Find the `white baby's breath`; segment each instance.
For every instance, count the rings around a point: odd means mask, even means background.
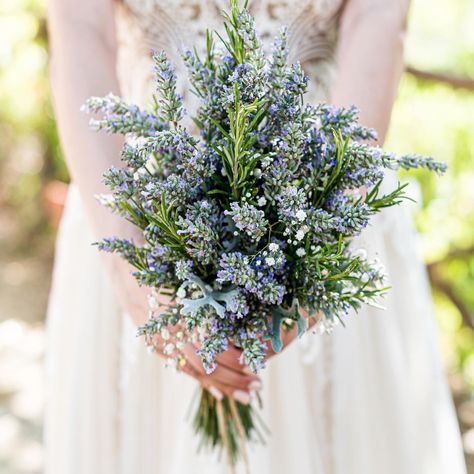
[[[275,259],[272,257],[267,257],[265,260],[266,264],[270,266],[274,266],[275,264]]]
[[[271,252],[275,252],[279,250],[279,245],[275,243],[270,243],[269,245],[269,249]]]
[[[297,211],[295,217],[301,222],[302,222],[306,219],[307,215],[305,211],[300,209],[300,210]]]
[[[173,343],[170,343],[166,344],[163,350],[164,354],[166,355],[170,355],[174,352],[175,348],[175,345]]]
[[[303,239],[305,235],[304,231],[301,229],[299,230],[298,230],[295,236],[296,240],[300,241],[303,240]]]

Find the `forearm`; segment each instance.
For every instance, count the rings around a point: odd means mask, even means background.
[[[403,70],[403,45],[408,4],[405,0],[391,1],[350,0],[341,18],[340,31],[340,43],[338,51],[338,75],[331,92],[331,102],[343,106],[356,105],[360,110],[360,120],[362,124],[375,128],[379,135],[379,144],[383,144],[389,124],[393,104]]]
[[[64,155],[73,181],[78,188],[94,233],[99,236],[111,226],[116,226],[120,221],[111,217],[110,213],[96,202],[94,195],[106,191],[102,181],[102,173],[112,165],[119,166],[121,141],[120,136],[94,133],[88,127],[88,117],[79,111],[87,98],[93,95],[104,95],[109,92],[118,93],[119,89],[115,69],[115,54],[112,48],[88,26],[80,22],[68,22],[56,12],[52,1],[49,18],[50,38],[50,81],[55,112]]]
[[[102,173],[111,166],[120,166],[120,152],[122,141],[118,136],[95,133],[89,129],[88,122],[89,118],[80,112],[80,108],[91,95],[104,95],[109,92],[119,93],[119,88],[115,70],[115,47],[112,35],[106,36],[102,27],[95,28],[87,21],[81,20],[80,13],[71,20],[63,7],[67,0],[50,1],[49,18],[50,44],[51,52],[50,77],[53,100],[63,151],[74,183],[78,188],[89,224],[95,239],[106,236],[116,235],[130,237],[135,231],[124,219],[113,215],[96,201],[94,195],[106,191],[102,181]],[[103,255],[103,262],[121,303],[137,324],[143,323],[146,318],[146,291],[139,288],[130,273],[130,266],[115,255]]]

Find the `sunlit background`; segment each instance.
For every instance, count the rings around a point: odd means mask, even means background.
[[[44,354],[44,320],[50,280],[55,232],[66,190],[68,175],[62,159],[50,103],[47,76],[47,34],[45,20],[46,0],[0,0],[0,474],[40,473],[42,464],[41,431],[44,391],[42,363]],[[410,71],[403,78],[387,145],[393,151],[414,151],[431,155],[450,164],[449,173],[442,179],[420,172],[413,179],[412,193],[417,196],[418,204],[412,205],[420,235],[420,248],[425,258],[433,289],[441,344],[462,430],[466,456],[473,466],[470,472],[474,472],[474,412],[474,32],[474,2],[470,0],[414,0],[407,43],[407,62]]]

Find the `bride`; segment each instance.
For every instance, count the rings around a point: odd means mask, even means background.
[[[264,403],[262,416],[271,431],[266,444],[252,447],[249,459],[253,472],[261,474],[464,474],[465,470],[459,434],[438,351],[432,307],[423,268],[416,256],[413,231],[402,207],[378,215],[372,227],[362,234],[359,245],[386,265],[392,289],[384,302],[385,312],[368,307],[349,318],[347,328],[338,328],[330,335],[308,335],[287,343],[283,354],[271,358],[261,378],[250,374],[238,363],[238,350],[234,347],[221,356],[219,369],[207,377],[198,363],[191,360],[190,377],[164,369],[161,357],[148,353],[134,328],[147,318],[147,291],[137,286],[126,263],[114,256],[102,256],[90,243],[102,235],[134,235],[133,229],[98,205],[93,196],[104,191],[100,175],[112,165],[120,166],[120,137],[92,133],[79,109],[88,97],[114,92],[133,102],[147,103],[152,91],[150,49],[165,50],[183,78],[178,54],[182,46],[202,45],[205,28],[220,28],[220,10],[226,7],[226,0],[100,0],[50,0],[51,81],[60,134],[72,181],[57,241],[56,260],[48,318],[48,400],[45,436],[47,474],[91,474],[226,473],[226,468],[212,453],[197,453],[197,445],[186,413],[197,386],[201,384],[218,398],[227,393],[247,404],[253,391],[259,390]],[[376,128],[383,142],[402,69],[402,47],[409,0],[255,0],[249,3],[265,44],[270,44],[282,23],[290,26],[292,59],[301,61],[312,82],[307,101],[329,100],[340,105],[356,104],[361,110],[361,123]],[[195,107],[185,82],[179,85],[190,113]]]

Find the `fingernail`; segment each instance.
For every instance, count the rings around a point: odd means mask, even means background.
[[[258,391],[261,390],[262,386],[262,383],[258,380],[252,380],[254,381],[250,382],[249,386],[248,386],[250,390]]]
[[[241,390],[237,390],[233,392],[233,395],[234,399],[241,403],[245,405],[248,405],[250,401],[250,397],[249,393],[246,392]]]
[[[221,400],[223,399],[223,394],[220,390],[213,386],[209,386],[208,390],[214,397],[215,398],[220,401]]]

